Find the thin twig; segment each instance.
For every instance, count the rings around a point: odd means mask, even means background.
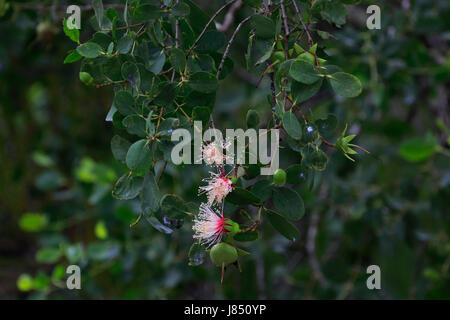
[[[175,25],[175,48],[179,48],[179,21],[177,18]],[[175,77],[176,72],[175,68],[172,73],[171,82],[173,82]],[[177,6],[179,2],[179,1],[177,0],[176,3]]]
[[[167,166],[168,162],[166,161],[165,160],[164,165],[158,178],[157,184],[159,185],[163,175]]]
[[[231,6],[229,10],[226,14],[224,20],[225,21],[221,24],[217,22],[215,24],[218,31],[222,32],[226,32],[230,28],[234,21],[234,18],[235,12],[243,6],[243,4],[242,0],[238,0]]]
[[[275,82],[274,78],[274,74],[273,72],[269,74],[270,79],[270,83],[272,98],[272,110],[274,119],[276,119],[276,103],[277,103],[276,99]],[[274,120],[274,124],[277,125],[276,120]]]
[[[303,21],[301,12],[297,5],[295,1],[292,1],[292,3],[296,12],[297,15],[306,33],[308,38],[308,40],[310,47],[312,46],[314,42],[308,29],[308,28]]]
[[[287,21],[286,12],[284,4],[284,0],[280,0],[280,4],[281,8],[282,16],[285,32],[285,38],[284,36],[285,44],[285,50],[286,59],[289,59],[288,50],[288,36],[290,32],[289,31],[289,27]]]
[[[218,10],[211,18],[205,26],[204,28],[191,47],[186,53],[186,56],[189,56],[192,51],[196,46],[206,32],[208,28],[218,15],[225,9],[230,5],[236,1],[238,0],[232,0],[228,2],[220,8]]]
[[[235,30],[227,45],[217,72],[216,78],[219,79],[221,73],[226,59],[229,52],[230,48],[238,33],[241,28],[244,24],[250,20],[251,16],[248,17],[241,21]]]

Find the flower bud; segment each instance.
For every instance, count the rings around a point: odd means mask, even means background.
[[[229,233],[232,236],[237,233],[240,232],[240,228],[239,224],[235,222],[230,219],[229,218],[226,222],[225,228]]]

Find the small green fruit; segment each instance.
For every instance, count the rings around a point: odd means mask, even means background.
[[[226,243],[222,242],[215,245],[214,245],[210,251],[210,256],[211,260],[216,266],[220,267],[223,265],[227,265],[236,261],[238,257],[237,250],[232,246]]]
[[[273,177],[273,183],[280,186],[284,185],[286,183],[286,179],[287,177],[286,172],[282,169],[277,169],[274,174]]]

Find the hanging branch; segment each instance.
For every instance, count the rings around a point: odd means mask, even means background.
[[[189,56],[192,51],[196,46],[206,32],[208,28],[218,15],[225,9],[230,5],[236,1],[238,0],[231,0],[220,8],[211,18],[205,26],[204,28],[198,37],[195,41],[191,48],[187,50],[186,55],[186,57]]]
[[[217,22],[215,24],[217,29],[221,32],[226,32],[230,28],[234,21],[234,18],[235,12],[243,6],[243,4],[242,0],[238,0],[238,1],[234,3],[226,14],[224,20],[225,21],[221,24]]]
[[[308,28],[303,21],[301,12],[297,5],[295,1],[292,1],[292,3],[296,12],[297,15],[305,31],[308,38],[308,42],[310,46],[311,47],[314,43],[314,42],[308,29]]]
[[[290,33],[289,31],[289,27],[287,21],[286,13],[284,4],[284,0],[280,0],[280,4],[281,8],[283,22],[284,26],[285,34],[284,41],[285,39],[285,53],[286,59],[289,59],[288,48],[288,38]]]
[[[240,23],[235,30],[227,45],[226,49],[224,53],[220,64],[217,73],[216,77],[218,80],[221,73],[226,59],[229,52],[230,48],[238,33],[241,28],[244,24],[250,20],[251,16],[249,16],[240,22]]]

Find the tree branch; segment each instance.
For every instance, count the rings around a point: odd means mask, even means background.
[[[248,17],[241,21],[235,30],[227,45],[217,72],[216,78],[219,79],[221,73],[226,59],[229,52],[230,48],[238,33],[241,28],[244,24],[250,20],[251,16]]]
[[[234,21],[234,18],[235,12],[243,6],[243,4],[242,0],[238,0],[232,5],[226,15],[225,14],[224,22],[221,24],[217,22],[215,24],[218,31],[222,32],[226,32],[230,28]]]
[[[220,8],[218,10],[211,18],[205,26],[204,28],[189,50],[186,52],[186,56],[190,56],[189,55],[196,46],[206,32],[208,28],[218,15],[225,9],[230,5],[234,3],[234,2],[238,0],[232,0],[228,2]]]
[[[314,42],[308,29],[308,28],[303,21],[301,12],[298,7],[295,1],[292,1],[292,3],[296,12],[297,15],[305,31],[308,38],[308,42],[311,48]]]

